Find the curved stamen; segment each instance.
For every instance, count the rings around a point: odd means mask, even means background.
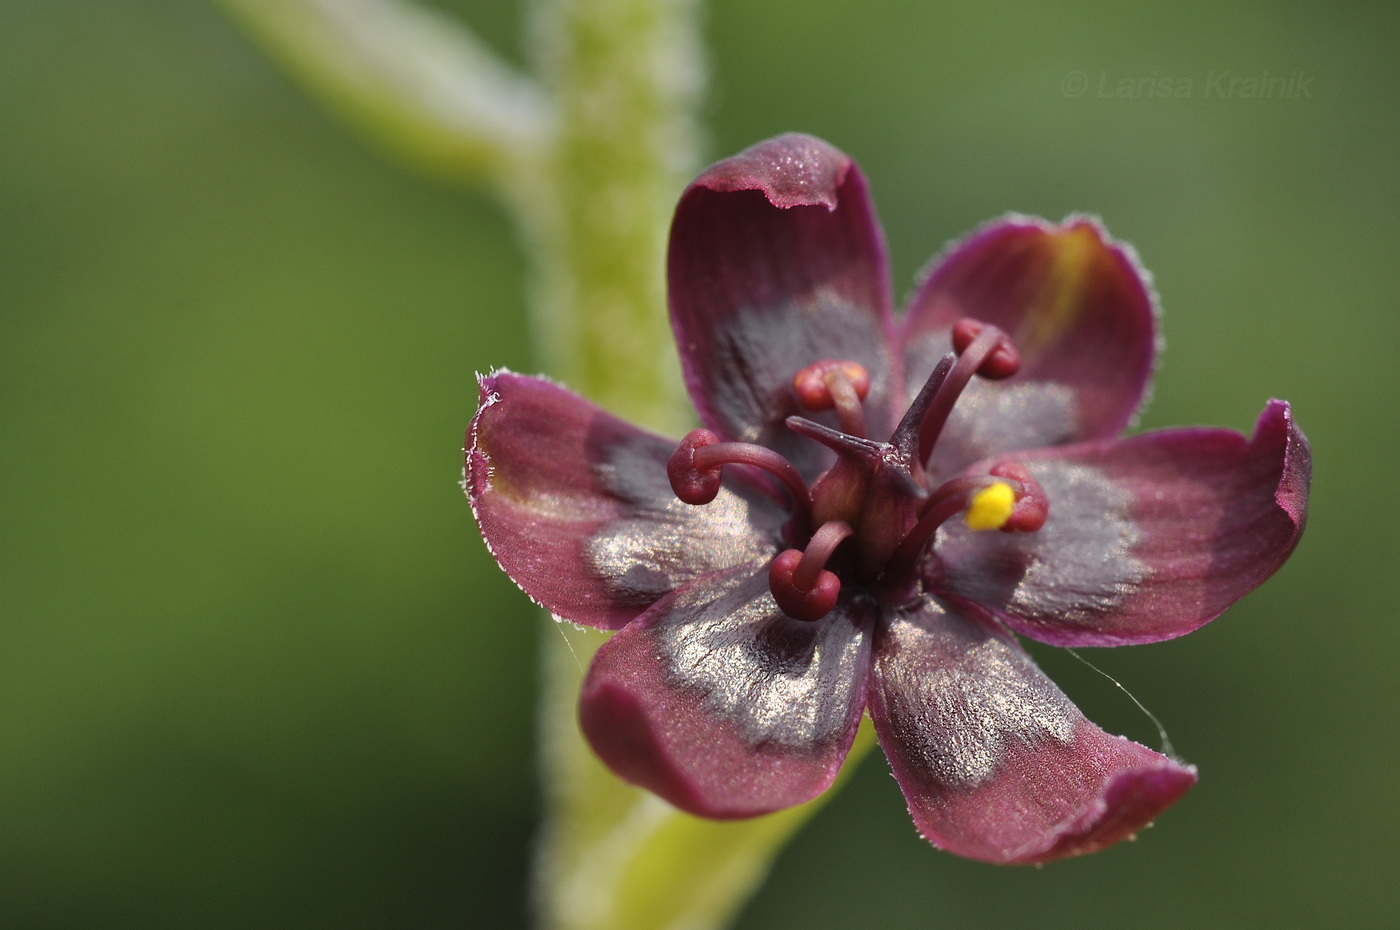
[[[958,358],[948,375],[943,379],[925,410],[918,430],[919,444],[917,461],[925,464],[955,404],[975,373],[992,380],[1007,377],[1019,370],[1020,357],[1008,335],[996,327],[964,318],[953,327],[953,342]]]
[[[801,406],[814,411],[835,409],[843,432],[859,437],[866,437],[865,418],[861,404],[868,396],[871,380],[867,369],[859,363],[847,360],[824,359],[806,367],[794,375],[793,386]]]
[[[1023,529],[1012,525],[1020,501],[1029,498],[1032,488],[1009,474],[997,475],[993,474],[964,476],[950,480],[939,487],[921,504],[919,520],[904,538],[886,563],[881,580],[884,596],[891,600],[902,600],[913,595],[917,580],[915,572],[919,559],[939,528],[951,518],[964,511],[968,511],[968,525],[972,530]],[[1030,473],[1015,463],[1005,463],[1028,477]],[[1039,528],[1027,525],[1026,530]]]
[[[989,475],[969,475],[949,480],[941,485],[919,504],[918,513],[921,520],[934,508],[944,506],[951,497],[964,501],[970,496],[996,482],[996,478]],[[962,508],[955,508],[950,515],[958,512]],[[1013,477],[1008,475],[999,477]]]
[[[811,588],[838,546],[854,532],[851,526],[843,521],[832,521],[823,525],[813,536],[803,553],[793,579],[796,584],[804,589]]]
[[[916,566],[927,544],[939,527],[950,518],[964,509],[974,491],[968,490],[960,493],[944,496],[933,506],[927,510],[916,525],[898,546],[886,565],[879,582],[881,598],[888,601],[903,601],[912,598],[917,590]]]
[[[810,528],[811,498],[806,485],[797,469],[781,455],[765,447],[749,443],[721,442],[717,434],[707,429],[698,429],[688,433],[668,460],[667,473],[672,487],[678,498],[687,503],[697,505],[709,503],[719,494],[722,466],[736,464],[757,468],[777,478],[788,490],[792,507],[791,533],[798,538],[804,537]]]
[[[817,530],[805,550],[789,549],[775,557],[769,568],[770,589],[777,604],[791,618],[808,622],[818,620],[833,609],[842,587],[837,575],[825,568],[837,547],[854,532],[844,521],[830,521]]]

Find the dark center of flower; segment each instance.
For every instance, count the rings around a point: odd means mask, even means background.
[[[815,621],[833,610],[844,586],[855,585],[885,605],[905,604],[919,597],[922,580],[919,569],[940,525],[960,513],[971,530],[1038,531],[1048,517],[1048,499],[1025,465],[1005,460],[982,475],[965,475],[933,485],[926,467],[955,403],[975,374],[995,381],[1016,374],[1022,359],[1007,333],[975,320],[963,319],[952,330],[953,351],[939,361],[886,443],[868,439],[863,405],[872,381],[864,366],[849,360],[820,360],[796,373],[792,387],[804,410],[835,410],[840,430],[797,416],[787,418],[788,428],[835,451],[835,463],[808,486],[796,468],[778,453],[751,443],[722,442],[714,432],[699,428],[686,436],[668,461],[668,476],[678,499],[693,505],[707,504],[718,496],[723,465],[747,465],[773,476],[787,492],[791,516],[783,531],[789,547],[774,558],[769,569],[770,589],[781,610],[797,620]]]

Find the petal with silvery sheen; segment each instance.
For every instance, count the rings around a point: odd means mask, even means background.
[[[703,422],[725,439],[760,443],[788,457],[810,481],[831,456],[824,448],[793,435],[783,424],[787,417],[800,412],[791,386],[794,375],[815,361],[830,358],[856,361],[872,376],[871,396],[866,405],[872,435],[891,428],[891,318],[886,250],[862,174],[848,155],[811,136],[792,134],[772,139],[711,167],[691,184],[680,200],[671,230],[668,264],[669,305],[687,388]],[[817,418],[835,424],[828,412]]]
[[[946,475],[980,458],[1011,450],[1111,437],[1126,427],[1146,396],[1156,349],[1156,307],[1150,281],[1130,247],[1114,242],[1094,219],[1073,216],[1061,224],[1019,217],[993,222],[952,247],[934,266],[916,293],[903,323],[901,341],[909,393],[916,390],[940,356],[949,350],[951,327],[961,318],[973,318],[1009,333],[1024,360],[1019,374],[1003,381],[974,380],[960,400],[934,451],[933,471]]]
[[[1017,454],[1043,487],[1051,509],[1044,527],[1033,533],[973,533],[949,523],[937,548],[938,591],[989,611],[1019,634],[1060,646],[1108,646],[1160,641],[1188,633],[1213,619],[1277,570],[1296,545],[1304,527],[1311,466],[1310,448],[1285,402],[1271,400],[1260,416],[1252,439],[1227,429],[1197,428],[1159,431],[1119,440]]]
[[[1095,851],[1133,835],[1189,789],[1196,779],[1194,770],[1129,740],[1111,736],[1091,724],[1013,641],[932,602],[923,609],[894,617],[877,630],[870,710],[879,739],[921,834],[937,847],[962,856],[997,863],[1035,863]]]
[[[852,743],[864,705],[869,665],[869,618],[843,605],[817,623],[791,620],[778,609],[768,591],[766,571],[750,574],[734,571],[707,576],[682,587],[599,648],[584,682],[579,709],[582,730],[600,758],[622,778],[648,789],[689,813],[719,819],[750,817],[798,804],[817,796],[832,783]]]
[[[712,504],[695,508],[677,500],[666,478],[666,462],[676,443],[627,424],[567,390],[542,379],[500,372],[481,379],[481,401],[467,437],[466,481],[469,500],[486,544],[507,574],[540,605],[574,622],[606,629],[619,629],[676,586],[718,570],[756,564],[771,557],[785,513],[770,499],[730,479]]]

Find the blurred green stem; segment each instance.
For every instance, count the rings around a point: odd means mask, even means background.
[[[665,233],[676,197],[695,168],[696,128],[693,112],[704,81],[693,6],[688,0],[537,0],[533,9],[530,50],[556,109],[557,125],[548,167],[549,184],[522,192],[534,236],[536,339],[548,368],[610,410],[656,428],[676,430],[686,422],[664,308]]]
[[[693,110],[704,84],[696,12],[691,0],[535,0],[530,10],[529,54],[537,77],[521,75],[456,22],[401,0],[219,0],[284,66],[347,120],[414,169],[467,186],[485,186],[499,194],[522,232],[530,264],[534,343],[551,373],[615,413],[664,431],[680,432],[687,420],[664,310],[664,242],[671,209],[696,163],[697,129]],[[606,635],[559,624],[544,637],[541,765],[546,794],[546,820],[537,857],[535,900],[539,924],[551,930],[699,930],[726,925],[764,876],[774,855],[819,802],[756,820],[724,823],[695,819],[616,779],[593,757],[578,733],[574,708],[583,669]],[[874,742],[863,729],[853,760]]]
[[[538,86],[521,76],[467,30],[438,12],[399,0],[215,0],[322,102],[375,142],[417,170],[445,179],[476,185],[484,183],[514,188],[540,173],[539,156],[547,149],[553,121],[547,98]]]

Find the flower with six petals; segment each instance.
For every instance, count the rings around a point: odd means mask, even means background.
[[[1168,430],[1118,439],[1145,397],[1157,344],[1155,299],[1133,253],[1084,216],[1056,224],[1012,216],[975,231],[931,268],[900,318],[892,313],[884,245],[861,172],[849,158],[814,137],[788,134],[712,166],[683,193],[669,238],[669,304],[687,388],[703,425],[678,444],[625,423],[551,382],[501,371],[481,379],[481,402],[468,436],[465,485],[482,534],[501,567],[534,599],[560,618],[617,633],[596,653],[582,688],[579,723],[596,752],[618,774],[694,814],[718,819],[755,816],[809,800],[830,786],[867,712],[920,832],[935,846],[992,862],[1039,862],[1100,849],[1136,832],[1195,783],[1195,769],[1093,725],[1033,663],[1013,634],[1060,646],[1106,646],[1167,640],[1202,626],[1272,574],[1294,548],[1305,523],[1311,453],[1285,402],[1268,402],[1250,438],[1221,428]]]

